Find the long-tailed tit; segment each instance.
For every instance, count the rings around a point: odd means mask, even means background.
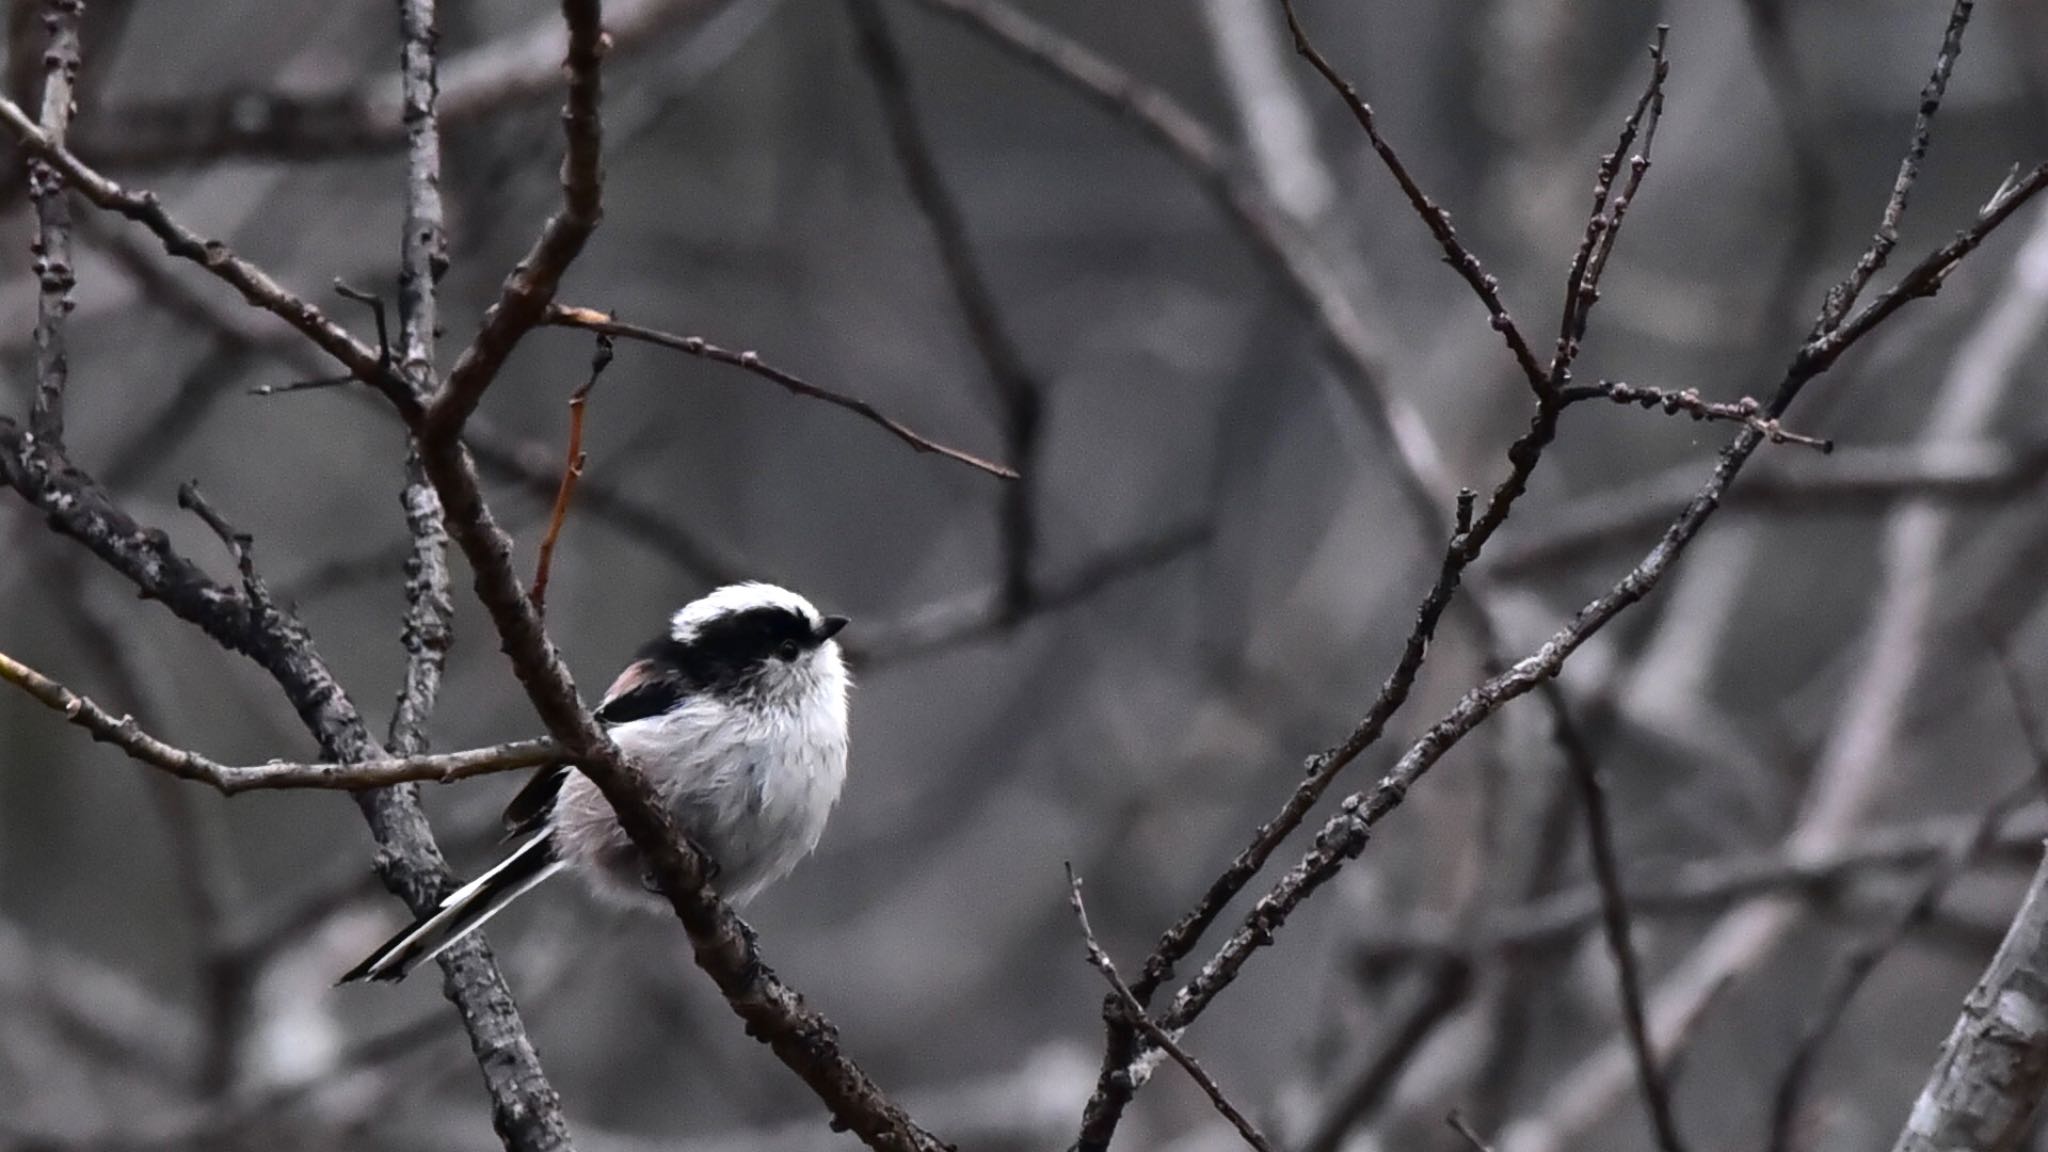
[[[720,588],[676,612],[667,631],[644,646],[611,686],[596,713],[622,751],[645,773],[685,833],[715,865],[714,885],[727,900],[740,905],[795,867],[816,845],[843,783],[846,763],[848,678],[835,637],[848,621],[820,614],[803,596],[766,583],[743,583]],[[460,888],[341,978],[395,981],[444,950],[557,871],[568,867],[583,876],[598,894],[619,902],[666,907],[645,874],[643,861],[593,782],[568,766],[543,767],[508,806],[504,818],[513,835],[529,836],[506,860]]]

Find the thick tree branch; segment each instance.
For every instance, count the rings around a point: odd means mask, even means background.
[[[567,55],[562,67],[568,79],[568,98],[562,116],[567,150],[561,168],[562,203],[502,287],[497,301],[486,311],[479,329],[421,416],[425,432],[446,440],[459,433],[519,341],[543,320],[562,277],[595,230],[602,215],[602,173],[601,63],[609,42],[601,24],[601,0],[562,0],[562,16],[569,30]]]
[[[1882,960],[1931,917],[1949,889],[1993,843],[2007,814],[2039,792],[2033,772],[1988,808],[1966,835],[1958,838],[1892,919],[1879,932],[1858,943],[1841,958],[1822,993],[1820,1008],[1806,1021],[1773,1094],[1767,1152],[1791,1152],[1794,1146],[1794,1131],[1804,1093],[1825,1044],[1840,1025],[1852,1001]]]
[[[2024,901],[1996,954],[1969,996],[1894,1146],[1894,1152],[2007,1152],[2022,1145],[2039,1100],[2048,1089],[2048,860],[2044,860],[2030,883]]]
[[[603,43],[595,0],[563,0],[563,14],[570,28],[568,108],[564,116],[569,155],[564,164],[564,204],[503,290],[479,332],[415,427],[420,458],[446,510],[448,530],[471,566],[476,594],[492,620],[503,650],[543,724],[606,798],[690,937],[696,959],[749,1029],[809,1085],[839,1123],[876,1149],[937,1151],[946,1145],[911,1121],[839,1048],[835,1030],[762,962],[752,933],[711,888],[705,860],[681,835],[668,808],[591,715],[510,563],[512,545],[485,503],[479,475],[461,439],[464,424],[520,337],[544,319],[555,286],[596,224],[600,210],[598,75]]]
[[[36,354],[37,381],[29,427],[40,437],[56,440],[63,436],[65,394],[70,372],[65,335],[65,319],[73,307],[72,292],[75,283],[69,205],[63,180],[44,160],[32,158],[28,166],[30,193],[37,221],[32,251],[39,290],[36,325],[33,338]],[[85,0],[46,0],[44,22],[48,31],[48,44],[43,56],[44,76],[39,123],[43,136],[62,147],[73,116],[75,83],[80,66],[80,32]]]
[[[319,656],[303,624],[286,611],[220,585],[174,550],[162,531],[143,527],[115,505],[89,476],[69,463],[52,444],[37,439],[0,417],[0,472],[25,501],[43,512],[54,529],[79,541],[148,596],[199,628],[226,649],[249,657],[271,674],[329,757],[342,763],[384,759],[353,704]],[[462,1016],[492,1097],[494,1126],[512,1152],[548,1152],[568,1146],[557,1098],[541,1072],[522,1023],[484,942],[472,937],[443,955],[444,993]],[[406,900],[415,913],[432,906],[453,883],[417,801],[403,789],[361,793],[356,799],[380,848],[377,867],[387,886]]]

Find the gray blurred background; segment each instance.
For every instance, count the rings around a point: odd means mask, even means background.
[[[588,484],[561,539],[548,620],[589,698],[674,607],[737,574],[781,580],[853,619],[860,667],[849,788],[817,857],[748,911],[775,968],[839,1025],[848,1050],[931,1127],[967,1148],[1052,1148],[1071,1138],[1101,1050],[1101,992],[1067,909],[1063,860],[1084,874],[1096,931],[1128,970],[1294,786],[1302,759],[1348,731],[1391,666],[1441,547],[1402,496],[1393,449],[1351,394],[1297,298],[1187,172],[1129,126],[920,2],[888,4],[924,129],[1046,412],[1030,483],[1036,574],[1044,601],[1009,628],[984,609],[1003,569],[999,483],[726,367],[626,344],[591,403]],[[1955,276],[1814,386],[1786,423],[1842,448],[1767,447],[1756,474],[1818,481],[1819,497],[1730,506],[1658,594],[1577,656],[1565,679],[1596,736],[1630,880],[1652,888],[1696,861],[1771,850],[1808,819],[1830,852],[1982,808],[2031,770],[1995,650],[2048,692],[2040,350],[2048,223],[2029,208]],[[332,794],[219,795],[157,777],[15,693],[0,694],[0,1145],[494,1148],[475,1068],[433,983],[332,990],[329,981],[402,919],[374,883],[362,820]],[[1643,84],[1652,25],[1673,25],[1669,106],[1579,372],[1731,399],[1766,389],[1877,221],[1948,6],[1927,0],[1304,2],[1304,16],[1538,335],[1551,327],[1596,163]],[[607,64],[607,217],[561,298],[761,355],[970,452],[1009,459],[997,399],[895,153],[843,7],[825,0],[650,2]],[[223,575],[231,564],[174,496],[188,478],[255,538],[258,558],[364,707],[388,707],[401,668],[403,436],[378,403],[340,388],[259,398],[247,391],[328,370],[221,287],[82,207],[70,446],[131,510]],[[328,294],[331,279],[393,291],[404,159],[389,143],[312,130],[305,146],[257,148],[281,106],[395,84],[398,26],[390,5],[267,0],[91,3],[77,149],[369,334],[367,313]],[[1276,7],[1253,0],[1028,1],[1024,10],[1177,99],[1241,154],[1233,166],[1296,220],[1362,322],[1384,389],[1421,417],[1450,483],[1489,489],[1528,410],[1513,362],[1331,93],[1286,49]],[[1399,943],[1494,924],[1521,900],[1586,883],[1578,837],[1540,864],[1561,771],[1541,708],[1522,702],[1455,751],[1187,1037],[1217,1079],[1286,1147],[1308,1147],[1359,1067],[1436,981]],[[740,1030],[667,919],[617,919],[563,883],[489,928],[582,1148],[846,1148],[802,1085]],[[1618,1027],[1609,957],[1591,924],[1536,949],[1487,950],[1394,1087],[1341,1127],[1361,1148],[1452,1146],[1450,1106],[1515,1147],[1640,1148],[1649,1137],[1629,1079],[1587,1080]],[[0,648],[176,742],[232,764],[316,753],[275,687],[42,526],[10,493],[0,504]],[[1483,569],[1509,658],[1523,654],[1655,541],[1654,517],[1552,543],[1617,506],[1702,480],[1726,428],[1634,409],[1579,407]],[[1680,1117],[1700,1148],[1756,1144],[1784,1060],[1844,947],[1888,921],[1926,857],[1805,890],[1696,1013],[1677,1080]],[[2027,853],[1992,853],[1873,979],[1827,1052],[1800,1126],[1801,1147],[1844,1150],[1888,1141],[2015,903]],[[2011,165],[2048,151],[2048,3],[1982,5],[1906,224],[1901,264],[1962,226]],[[441,311],[456,350],[555,200],[559,94],[550,84],[446,126],[452,265]],[[525,342],[481,410],[491,494],[530,563],[591,341],[546,329]],[[539,731],[458,572],[458,638],[433,736],[446,750]],[[0,367],[10,414],[29,396],[32,225],[12,152],[0,215]],[[1451,624],[1391,736],[1339,782],[1360,789],[1483,671],[1470,629]],[[1164,1068],[1120,1134],[1121,1147],[1221,1148],[1236,1140],[1184,1077]],[[1639,917],[1647,975],[1688,979],[1731,904],[1701,899]],[[485,867],[509,777],[424,793],[457,867]],[[541,0],[445,5],[445,62],[555,26]],[[1937,463],[1993,478],[1930,504],[1826,486],[1846,469]],[[42,44],[30,2],[7,40],[15,94]]]

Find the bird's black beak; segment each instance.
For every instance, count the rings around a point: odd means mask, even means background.
[[[816,642],[821,643],[833,637],[846,627],[849,622],[847,617],[834,615],[824,617],[814,632],[814,638]]]

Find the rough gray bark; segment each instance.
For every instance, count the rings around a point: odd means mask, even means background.
[[[2025,1137],[2037,1103],[2048,1088],[2048,859],[2044,859],[2029,885],[2025,900],[1991,963],[1970,994],[1932,1072],[1894,1146],[1894,1152],[2001,1152],[2018,1147]]]

